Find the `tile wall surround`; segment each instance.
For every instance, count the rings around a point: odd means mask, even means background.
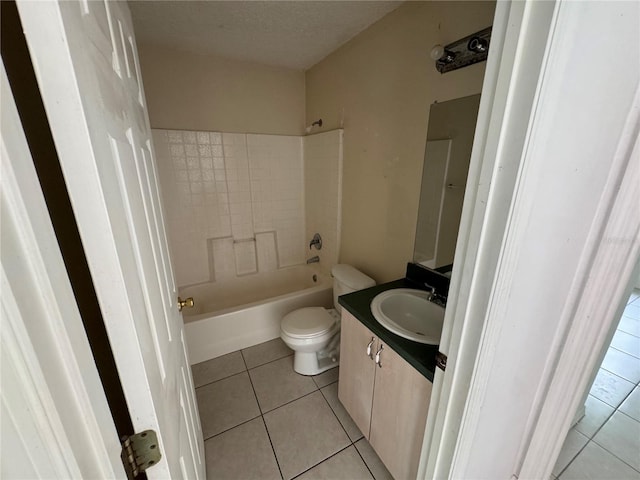
[[[305,263],[309,256],[308,245],[310,237],[305,230],[305,225],[320,229],[324,241],[322,259],[328,268],[337,261],[339,232],[339,206],[342,153],[342,130],[308,137],[152,129],[170,245],[178,286],[184,286],[242,276]],[[307,152],[313,163],[312,174],[305,174],[305,156]],[[308,200],[312,208],[304,208]]]

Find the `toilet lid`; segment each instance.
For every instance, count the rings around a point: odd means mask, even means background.
[[[281,324],[281,328],[284,333],[293,337],[303,338],[312,337],[324,334],[332,328],[335,323],[335,319],[329,314],[325,308],[321,307],[309,307],[296,310],[284,316]]]

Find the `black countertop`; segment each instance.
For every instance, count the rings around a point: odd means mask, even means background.
[[[397,288],[420,288],[414,282],[405,278],[372,287],[352,293],[340,296],[339,303],[353,315],[381,340],[390,347],[430,381],[433,382],[435,368],[435,359],[439,346],[435,345],[426,345],[403,338],[387,330],[374,318],[370,308],[371,302],[375,296],[384,291]]]

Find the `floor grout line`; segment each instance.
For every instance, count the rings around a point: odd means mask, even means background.
[[[640,339],[640,336],[636,335],[632,333],[627,332],[619,328],[617,328],[616,331],[616,333],[620,332],[635,338],[638,339]]]
[[[316,389],[301,396],[287,402],[283,404],[266,411],[262,412],[262,415],[265,415],[279,409],[292,403],[296,401],[311,395],[320,390],[316,386]]]
[[[620,406],[639,384],[635,382],[628,380],[621,376],[607,370],[602,367],[599,368],[605,371],[610,374],[621,379],[630,384],[633,385],[630,392],[626,395],[623,398],[618,405],[613,405],[609,403],[605,400],[590,392],[588,393],[598,400],[604,403],[612,408],[616,409]]]
[[[204,438],[204,442],[223,434],[229,432],[229,431],[246,424],[262,416],[263,415],[258,415],[256,416],[251,418],[243,421],[232,427],[230,427],[224,430]]]
[[[294,480],[309,471],[321,464],[325,462],[334,457],[345,450],[354,445],[353,442],[339,450],[325,458],[319,462],[313,465],[305,470],[294,476],[291,480]]]
[[[244,354],[242,350],[239,350],[239,352],[246,370],[248,371],[248,368]]]
[[[556,478],[559,479],[580,454],[592,441],[593,440],[589,439],[588,440],[585,444],[571,459],[568,463],[560,472],[557,476]]]
[[[640,473],[640,471],[631,465],[626,461],[600,444],[594,440],[592,440],[588,443],[592,443],[591,442],[595,444],[620,461],[629,467],[633,470]]]
[[[276,358],[260,364],[258,365],[253,366],[249,368],[247,364],[247,370],[253,370],[255,369],[283,359],[286,358],[293,356],[293,353],[291,353],[280,357]],[[245,361],[245,366],[246,364],[246,359]]]
[[[216,383],[220,381],[225,380],[243,373],[248,372],[247,370],[242,370],[244,371],[237,372],[221,378],[215,380],[210,382],[205,383],[194,388],[197,389]]]
[[[245,368],[244,370],[217,379],[198,386],[193,388],[197,389],[211,384],[234,376],[244,372],[249,372],[257,368],[278,361],[293,355],[291,354],[286,356],[271,360],[262,364],[258,365],[254,367],[248,368],[242,350],[238,350],[230,353],[240,352]],[[219,356],[215,358],[211,359],[204,362],[200,362],[196,365],[220,358]],[[194,365],[191,365],[192,370]]]
[[[589,438],[589,441],[593,440],[593,439],[610,419],[617,410],[617,408],[614,408],[614,409],[606,418],[602,423]]]
[[[372,471],[368,464],[355,444],[361,440],[363,440],[363,439],[368,442],[365,438],[364,435],[363,437],[354,442],[353,445],[356,450],[356,451],[361,459],[365,465],[365,466],[369,472],[373,480],[375,480],[375,476]]]
[[[274,457],[277,466],[280,474],[281,479],[284,480],[284,476],[272,441],[271,436],[262,412],[256,391],[251,377],[247,371],[249,379],[254,395],[256,402],[261,413],[260,417],[262,420]],[[246,360],[241,349],[240,353],[244,362],[246,367]]]
[[[609,348],[609,350],[612,349],[624,354],[632,357],[640,362],[640,358],[637,357],[616,347],[612,345]],[[640,337],[634,337],[637,338],[640,342]]]
[[[561,471],[557,477],[560,480],[561,475],[563,474],[589,444],[589,443],[593,443],[597,445],[604,450],[633,469],[637,471],[637,470],[616,455],[600,444],[594,440],[596,436],[600,431],[619,409],[615,407],[611,414],[606,417],[606,418],[593,434],[592,436],[588,437],[588,441],[586,443]],[[620,406],[626,400],[631,393],[631,392],[621,401]],[[579,433],[583,433],[577,430],[575,430]],[[619,412],[623,414],[625,412]],[[571,428],[575,429],[575,426]]]
[[[326,403],[341,427],[347,437],[352,443],[353,444],[354,442],[349,435],[349,434],[337,415],[335,411],[329,402],[322,389],[319,389],[320,392]],[[328,386],[332,384],[327,385]]]
[[[261,418],[271,446],[275,461],[279,471],[282,480],[283,479],[284,480],[284,475],[278,459],[268,427],[264,418],[264,415],[261,415]]]
[[[637,386],[637,382],[624,377],[620,375],[620,374],[607,369],[607,368],[601,366],[600,369],[605,371],[621,379],[626,381],[626,382],[631,384],[634,385],[634,389],[636,384]]]

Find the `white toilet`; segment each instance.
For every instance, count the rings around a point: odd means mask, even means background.
[[[296,310],[284,316],[281,322],[281,337],[285,344],[294,351],[294,370],[303,375],[316,375],[339,364],[340,342],[340,312],[341,308],[338,302],[339,296],[376,285],[375,281],[350,265],[338,264],[332,268],[334,309],[326,309],[322,307],[309,307]]]

